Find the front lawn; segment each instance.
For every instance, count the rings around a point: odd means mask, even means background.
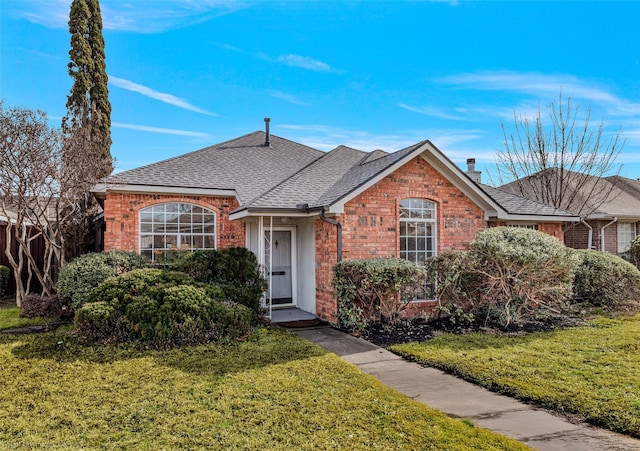
[[[85,348],[77,345],[73,336],[63,332],[19,336],[0,334],[0,372],[3,387],[0,396],[0,449],[56,448],[65,449],[328,449],[519,450],[527,448],[522,444],[439,413],[392,390],[350,364],[306,341],[284,331],[260,329],[245,342],[189,347],[168,351],[137,351],[132,349],[98,346]]]
[[[0,308],[0,330],[6,329],[10,329],[33,325],[40,325],[45,324],[45,320],[41,318],[22,318],[19,316],[20,310],[17,306],[10,307]]]
[[[640,315],[626,318],[593,320],[586,326],[553,332],[534,333],[519,337],[482,334],[456,335],[447,334],[423,343],[411,343],[392,346],[391,350],[405,357],[446,371],[499,392],[532,402],[557,411],[574,414],[592,423],[640,438]]]

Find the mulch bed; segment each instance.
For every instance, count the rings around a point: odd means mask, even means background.
[[[35,325],[25,326],[9,329],[4,329],[0,330],[0,333],[7,334],[27,334],[49,332],[53,331],[64,325],[69,324],[69,322],[58,322],[41,325]]]
[[[404,320],[394,326],[385,325],[378,322],[372,324],[360,333],[347,331],[381,347],[386,347],[396,344],[419,341],[425,341],[443,333],[450,333],[461,334],[473,332],[482,332],[494,334],[517,335],[533,332],[551,331],[584,324],[585,320],[574,317],[558,317],[543,320],[514,323],[504,328],[488,327],[483,324],[473,324],[462,326],[452,324],[446,319],[435,318],[431,319],[419,318],[411,320]]]

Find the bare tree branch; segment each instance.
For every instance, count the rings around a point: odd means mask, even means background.
[[[497,175],[502,189],[585,217],[594,212],[604,203],[611,199],[615,184],[610,180],[604,180],[608,176],[618,175],[621,167],[616,161],[625,143],[620,130],[609,138],[605,139],[603,122],[592,126],[590,107],[581,117],[579,106],[573,104],[570,97],[565,102],[561,92],[557,103],[551,103],[548,108],[548,123],[544,122],[540,107],[534,120],[515,115],[513,128],[508,130],[503,123],[504,148],[497,152]]]

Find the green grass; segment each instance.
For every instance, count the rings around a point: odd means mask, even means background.
[[[588,326],[547,333],[536,333],[518,337],[497,336],[477,333],[468,335],[444,335],[427,342],[392,346],[391,350],[405,357],[427,365],[439,368],[499,392],[520,398],[560,412],[571,413],[594,424],[640,438],[640,314],[633,317],[613,319],[603,318],[590,322]]]
[[[0,449],[54,448],[59,449],[295,449],[338,449],[361,450],[389,449],[426,450],[515,450],[528,449],[522,444],[461,421],[452,419],[390,389],[352,365],[308,342],[284,331],[260,329],[244,342],[202,346],[165,351],[147,351],[99,346],[81,348],[70,334],[61,332],[34,335],[0,335],[0,371],[3,388],[0,393]]]
[[[0,308],[0,330],[16,328],[31,325],[40,325],[45,323],[45,320],[41,318],[19,318],[19,307],[8,307],[6,308]]]

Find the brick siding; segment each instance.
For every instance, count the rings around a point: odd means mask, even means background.
[[[437,209],[437,244],[438,252],[451,249],[465,249],[479,231],[487,226],[483,211],[421,157],[417,157],[346,203],[344,214],[335,217],[342,225],[343,259],[384,258],[399,256],[399,200],[410,198],[420,198],[435,202]],[[317,316],[334,323],[337,304],[331,284],[331,268],[336,262],[336,227],[318,220],[316,224],[316,288]],[[433,306],[431,302],[411,304],[410,312],[414,315]]]
[[[216,235],[216,243],[218,248],[224,248],[236,246],[245,246],[245,224],[239,221],[229,221],[229,211],[236,209],[239,205],[236,198],[191,196],[118,193],[108,193],[104,203],[105,221],[106,228],[104,234],[104,251],[117,250],[139,251],[139,211],[152,205],[170,202],[179,202],[195,204],[213,210],[216,214],[217,226]]]

